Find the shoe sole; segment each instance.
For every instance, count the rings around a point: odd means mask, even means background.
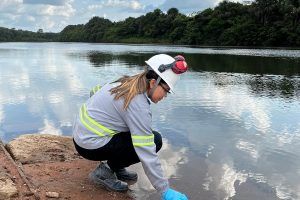
[[[124,192],[128,191],[128,188],[124,189],[118,189],[120,190],[113,188],[112,188],[105,183],[105,182],[100,179],[95,178],[92,174],[91,172],[89,175],[89,179],[96,184],[99,185],[103,186],[104,188],[112,192]]]

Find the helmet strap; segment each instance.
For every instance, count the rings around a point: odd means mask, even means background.
[[[149,98],[151,99],[154,92],[161,80],[161,77],[159,76],[156,81],[155,85],[151,88],[149,94]]]

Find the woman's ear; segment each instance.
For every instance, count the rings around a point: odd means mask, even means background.
[[[151,79],[149,82],[149,88],[152,89],[156,83],[156,80],[155,79]]]

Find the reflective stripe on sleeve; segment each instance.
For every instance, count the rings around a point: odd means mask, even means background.
[[[97,84],[99,85],[94,86],[90,92],[90,98],[92,96],[101,89],[101,85]]]
[[[107,128],[100,124],[90,117],[88,115],[86,109],[86,105],[84,104],[80,109],[80,119],[83,125],[90,131],[94,133],[99,135],[100,136],[105,136],[107,135],[112,136],[117,133]]]
[[[154,134],[153,134],[149,136],[131,135],[133,136],[131,136],[133,144],[133,146],[150,146],[155,145],[154,140]]]
[[[101,89],[101,86],[100,85],[96,85],[93,89],[94,94],[95,93]]]

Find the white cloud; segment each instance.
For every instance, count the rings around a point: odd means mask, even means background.
[[[89,11],[95,10],[103,8],[103,5],[99,4],[95,4],[93,5],[89,5],[88,8]]]
[[[0,2],[0,15],[2,17],[0,18],[5,17],[5,15],[9,15],[7,16],[14,15],[20,13],[20,10],[22,6],[22,0],[5,0]]]
[[[223,1],[225,0],[215,0],[214,6],[216,6]],[[245,1],[243,0],[230,0],[231,2],[242,3]],[[255,1],[253,0],[247,0],[250,1]]]
[[[240,185],[247,182],[249,180],[255,181],[258,186],[260,183],[268,185],[270,188],[274,188],[276,191],[276,196],[281,199],[288,199],[295,200],[294,196],[299,196],[300,191],[300,187],[296,184],[290,185],[290,180],[287,179],[285,175],[283,175],[276,173],[272,173],[272,170],[262,173],[253,172],[249,171],[241,171],[237,169],[229,163],[224,163],[220,165],[209,160],[206,160],[208,166],[208,170],[206,176],[202,185],[203,189],[213,191],[217,199],[222,199],[226,200],[231,199],[235,196],[238,188],[236,184]],[[291,176],[295,176],[294,174]]]
[[[47,98],[49,103],[52,104],[62,103],[64,101],[63,94],[59,93],[61,92],[52,91],[50,94],[49,93]]]
[[[0,2],[0,16],[1,20],[0,22],[0,26],[9,28],[13,28],[34,31],[41,28],[45,31],[59,31],[63,28],[70,23],[62,24],[61,21],[67,21],[71,18],[75,16],[76,10],[73,6],[73,0],[39,1],[34,1],[32,0],[23,2],[22,0],[14,0],[10,1],[6,0]],[[64,25],[64,27],[61,26]]]
[[[184,13],[187,14],[194,12],[197,12],[205,9],[209,7],[214,7],[217,0],[203,0],[199,1],[193,0],[188,0],[184,1],[178,0],[168,0],[164,2],[161,7],[164,11],[166,11],[171,8],[175,7],[175,8],[179,9],[179,11]]]
[[[137,1],[131,1],[131,5],[130,3],[132,9],[137,10],[141,9],[142,7],[142,5]]]
[[[22,131],[29,131],[38,128],[41,132],[60,135],[62,133],[58,126],[66,126],[71,127],[77,107],[72,99],[71,94],[65,91],[70,91],[74,94],[80,94],[81,91],[86,89],[78,77],[79,72],[77,70],[82,69],[80,63],[76,64],[66,61],[67,60],[62,58],[67,55],[59,53],[57,58],[48,55],[52,55],[51,49],[44,51],[42,50],[37,52],[35,48],[40,48],[39,44],[33,45],[29,49],[20,44],[15,52],[6,51],[5,60],[10,63],[10,67],[1,71],[4,78],[0,79],[0,122],[9,128],[5,130],[13,132],[22,126]],[[24,112],[28,112],[28,115],[36,116],[44,121],[30,121],[23,120],[19,121],[10,120],[14,114],[10,111],[5,109],[11,105],[18,105],[22,106],[25,105]],[[14,59],[14,54],[18,55],[19,53],[28,50],[33,59],[28,59],[19,55],[19,59]],[[46,80],[54,85],[49,87],[45,84],[36,84],[39,79]],[[56,87],[55,84],[57,80],[62,80],[61,87]],[[28,70],[28,66],[35,66],[34,70]],[[56,124],[49,118],[57,120]],[[13,125],[17,122],[18,126]],[[51,113],[49,117],[49,110]],[[1,126],[0,131],[0,136],[1,134]]]
[[[67,4],[63,6],[62,6],[42,5],[38,7],[40,8],[36,9],[38,15],[47,16],[59,16],[70,17],[74,15],[76,11],[70,4]]]
[[[121,0],[106,0],[108,1],[103,1],[99,3],[87,5],[87,10],[92,13],[88,14],[93,17],[94,13],[99,13],[98,17],[99,16],[103,16],[103,12],[107,12],[108,11],[112,17],[111,20],[116,20],[122,18],[127,18],[125,17],[119,17],[118,19],[118,16],[122,16],[127,15],[127,17],[131,15],[130,13],[143,12],[145,6],[142,5],[139,1],[133,0],[129,1]]]
[[[278,196],[281,199],[287,200],[289,199],[293,199],[292,194],[293,194],[293,190],[291,188],[284,185],[279,185],[275,186],[277,198]]]
[[[26,16],[26,19],[31,22],[35,22],[36,21],[35,17],[31,16]]]
[[[20,15],[5,13],[4,13],[1,15],[5,18],[13,21],[20,17]]]
[[[47,119],[44,119],[44,127],[40,129],[39,133],[42,134],[60,135],[62,135],[62,133],[60,129],[57,129],[53,123]]]
[[[5,117],[3,109],[3,107],[0,103],[0,123],[2,123],[2,121],[3,121]],[[1,100],[1,99],[0,98],[0,100]]]
[[[196,101],[194,102],[203,101],[202,105],[208,107],[212,105],[205,105],[206,102],[214,102],[214,106],[218,108],[218,111],[222,113],[226,116],[230,116],[231,118],[239,121],[243,121],[244,125],[246,129],[255,129],[263,133],[267,132],[271,126],[271,121],[269,112],[271,112],[268,102],[260,101],[252,97],[245,94],[247,91],[247,86],[241,86],[238,92],[233,90],[232,87],[227,87],[219,88],[214,86],[216,85],[212,84],[204,88],[200,96],[196,94],[189,94],[191,90],[186,90],[182,96],[194,96],[190,97]],[[196,91],[203,87],[195,83],[192,90]]]
[[[13,5],[20,4],[24,1],[22,0],[2,0],[0,3],[0,8],[7,7]]]
[[[37,30],[41,28],[41,29],[45,30],[49,30],[56,26],[57,21],[56,23],[55,20],[49,17],[41,17],[43,20],[36,22],[34,28],[35,26],[35,30]]]
[[[37,29],[42,28],[46,32],[48,31],[57,32],[61,31],[65,26],[73,24],[85,24],[94,16],[103,16],[112,21],[119,21],[129,17],[138,17],[152,11],[157,8],[166,11],[170,8],[174,7],[178,8],[181,13],[188,14],[202,10],[209,7],[214,7],[219,0],[205,0],[201,1],[193,0],[182,1],[176,0],[159,0],[155,1],[145,0],[128,0],[130,1],[122,0],[88,0],[84,1],[74,0],[2,0],[0,3],[0,26],[3,27],[20,29],[33,31],[37,31]],[[46,16],[49,17],[46,22],[44,21]]]
[[[129,8],[133,10],[139,10],[143,8],[143,7],[140,3],[139,1],[133,0],[129,1],[123,0],[107,0],[105,3],[105,1],[101,4],[106,7],[121,8]]]
[[[26,4],[39,4],[54,5],[63,5],[68,1],[66,0],[23,0],[23,3]]]
[[[240,184],[246,181],[247,177],[248,176],[244,174],[236,171],[235,169],[226,164],[224,164],[222,168],[222,169],[224,172],[224,173],[220,180],[219,185],[220,189],[223,189],[225,192],[225,200],[231,199],[236,193],[235,187],[234,185],[237,180],[239,183]]]
[[[256,160],[257,160],[259,156],[256,145],[251,143],[247,141],[239,140],[236,145],[236,147],[240,150],[245,152],[250,155],[250,156]]]

